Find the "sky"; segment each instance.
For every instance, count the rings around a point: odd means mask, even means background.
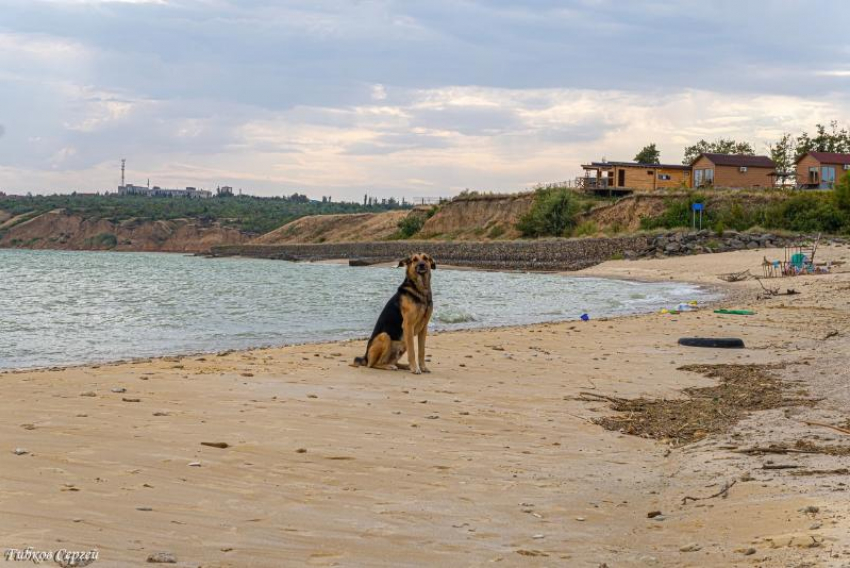
[[[681,163],[684,147],[703,138],[731,137],[751,142],[760,154],[785,131],[796,133],[833,120],[850,126],[850,3],[843,0],[678,0],[525,0],[375,0],[0,0],[0,191],[42,193],[115,190],[120,181],[120,159],[127,159],[127,182],[172,187],[230,185],[256,195],[303,194],[358,201],[366,193],[382,197],[445,197],[465,190],[516,191],[581,175],[580,164],[599,159],[630,160],[646,143],[656,142],[663,162]]]

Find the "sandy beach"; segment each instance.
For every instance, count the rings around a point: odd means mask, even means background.
[[[839,266],[829,275],[776,279],[770,285],[796,289],[799,295],[764,298],[758,281],[724,283],[717,275],[747,269],[760,276],[762,257],[782,257],[782,250],[752,251],[602,264],[578,274],[647,280],[680,280],[721,287],[727,295],[724,306],[755,310],[751,316],[719,315],[708,309],[675,315],[661,314],[432,335],[428,342],[431,375],[369,370],[347,365],[364,350],[364,341],[309,345],[54,370],[1,373],[0,528],[3,548],[99,550],[98,566],[140,566],[154,553],[172,553],[177,566],[485,566],[838,566],[850,564],[848,434],[806,420],[850,429],[850,266]],[[683,388],[714,386],[716,380],[681,366],[766,364],[784,384],[783,397],[814,402],[754,412],[727,430],[685,445],[607,430],[592,420],[617,414],[606,401],[591,402],[582,393],[625,398],[683,398]],[[748,347],[742,350],[682,348],[676,342],[681,336],[741,337]],[[821,247],[817,260],[850,261],[850,248]],[[774,453],[742,451],[773,446]]]

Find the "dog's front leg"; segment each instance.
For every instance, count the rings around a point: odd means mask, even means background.
[[[404,339],[408,355],[408,359],[411,371],[415,374],[421,374],[421,370],[419,365],[417,362],[414,347],[414,326],[406,320],[403,326]]]
[[[426,354],[425,346],[427,334],[427,325],[423,327],[418,336],[418,359],[420,370],[424,373],[430,373],[430,370],[426,366],[425,358]]]

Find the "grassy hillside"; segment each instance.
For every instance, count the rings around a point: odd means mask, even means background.
[[[11,216],[26,214],[29,218],[56,209],[63,209],[69,214],[75,214],[90,219],[103,219],[116,222],[134,218],[155,221],[164,221],[178,219],[197,219],[206,222],[217,222],[248,233],[263,234],[305,215],[376,212],[400,208],[394,205],[365,207],[355,203],[326,203],[309,201],[303,196],[264,198],[246,196],[204,199],[161,198],[109,195],[101,196],[55,195],[8,198],[0,198],[0,210]]]

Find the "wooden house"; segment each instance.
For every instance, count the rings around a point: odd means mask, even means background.
[[[602,191],[614,194],[619,193],[648,192],[660,189],[670,189],[690,186],[690,166],[663,164],[652,164],[629,162],[609,162],[605,161],[581,165],[586,175],[582,178],[578,178],[578,186],[588,191]]]
[[[798,159],[796,163],[797,183],[799,187],[810,189],[832,189],[836,183],[846,176],[850,174],[850,154],[819,152],[812,151],[807,153]]]
[[[768,156],[758,156],[706,153],[702,153],[692,163],[692,187],[767,188],[775,186],[775,163]]]

